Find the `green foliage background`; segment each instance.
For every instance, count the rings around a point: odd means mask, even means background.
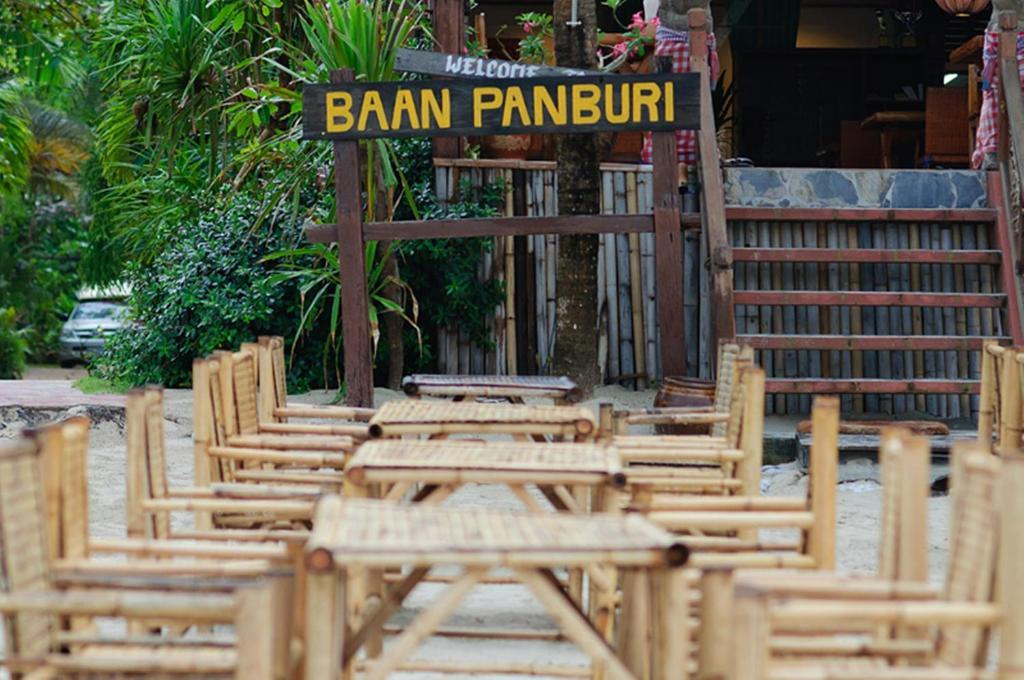
[[[301,237],[304,226],[329,220],[333,212],[331,151],[329,145],[300,142],[301,84],[326,81],[329,68],[352,67],[360,79],[398,79],[391,66],[396,46],[431,43],[423,1],[417,0],[0,0],[0,311],[0,367],[0,376],[17,374],[26,361],[53,361],[62,318],[70,311],[81,284],[132,283],[131,326],[114,339],[97,365],[101,376],[121,384],[188,385],[191,358],[269,333],[288,339],[293,387],[340,387],[341,331],[336,307],[339,291],[332,251],[309,249]],[[432,339],[438,326],[468,327],[475,341],[486,345],[483,320],[501,298],[500,287],[477,281],[478,260],[489,242],[469,240],[410,243],[375,250],[371,269],[381,272],[373,313],[399,315],[406,321],[405,364],[420,371],[433,367]],[[363,145],[367,214],[379,219],[494,214],[504,188],[466,189],[463,198],[442,209],[433,196],[429,143],[422,139]],[[397,258],[398,278],[388,274],[390,256]]]

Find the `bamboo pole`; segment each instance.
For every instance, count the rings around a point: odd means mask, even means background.
[[[765,373],[763,369],[754,367],[744,368],[742,378],[745,382],[743,396],[745,402],[740,439],[740,446],[745,457],[737,463],[736,475],[742,482],[742,496],[755,497],[760,495],[761,474],[763,462],[763,443],[765,404]],[[741,536],[741,538],[756,539],[756,536]]]
[[[1021,438],[1021,396],[1020,373],[1017,363],[1017,352],[1013,349],[1007,349],[1001,358],[1000,403],[998,450],[1014,451],[1019,447]]]
[[[810,452],[809,505],[813,522],[806,534],[807,554],[814,558],[818,569],[834,570],[836,562],[836,495],[838,480],[838,454],[839,400],[833,397],[816,397],[812,414],[813,439]]]
[[[768,670],[770,655],[771,622],[769,618],[768,603],[767,599],[757,591],[738,587],[735,592],[735,601],[733,619],[731,658],[731,671],[724,676],[738,680],[763,680],[768,677]]]
[[[997,381],[996,372],[996,358],[989,350],[990,343],[985,343],[982,353],[981,372],[981,388],[978,418],[978,440],[984,443],[992,442],[994,409],[996,398]]]
[[[700,619],[701,623],[698,635],[698,680],[718,680],[730,677],[732,662],[731,637],[734,628],[733,613],[733,575],[731,569],[709,569],[702,574],[700,583],[701,599]]]

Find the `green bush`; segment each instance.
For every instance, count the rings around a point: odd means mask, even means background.
[[[181,226],[178,233],[148,266],[134,265],[129,269],[133,290],[129,303],[131,324],[112,338],[96,363],[99,376],[110,381],[139,385],[153,382],[175,387],[190,384],[192,360],[218,349],[232,349],[261,335],[293,335],[299,317],[294,286],[271,282],[272,265],[261,261],[269,252],[301,243],[302,233],[298,222],[276,211],[260,222],[261,205],[253,196],[232,196],[230,205],[220,212],[209,211]],[[317,377],[307,362],[292,369],[297,386],[306,387]],[[309,354],[317,349],[305,348],[297,354]]]
[[[26,366],[27,343],[24,338],[22,333],[17,330],[15,321],[16,315],[14,307],[0,309],[0,379],[20,379]]]

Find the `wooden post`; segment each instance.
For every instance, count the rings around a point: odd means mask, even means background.
[[[806,533],[806,553],[815,559],[815,568],[822,570],[834,570],[836,562],[836,500],[838,468],[839,399],[835,397],[819,397],[815,399],[812,414],[812,438],[808,489],[809,499],[809,508],[813,516],[813,526]]]
[[[433,0],[433,22],[434,36],[439,52],[462,55],[465,33],[464,0]],[[433,147],[433,154],[435,158],[460,158],[462,146],[460,137],[437,137],[432,139]],[[487,37],[482,37],[485,45]]]
[[[1020,373],[1017,361],[1017,353],[1013,350],[1008,348],[1001,356],[1000,383],[1000,403],[999,432],[997,446],[1000,453],[1006,451],[1013,451],[1019,448],[1021,433],[1021,396]]]
[[[656,570],[651,575],[652,600],[655,611],[652,670],[652,680],[686,680],[689,676],[688,668],[690,659],[689,647],[686,643],[689,638],[688,627],[691,605],[686,571],[681,567]]]
[[[691,71],[700,72],[701,126],[697,134],[702,188],[702,221],[706,236],[710,258],[712,294],[712,307],[715,318],[716,339],[720,342],[734,340],[736,333],[733,303],[733,285],[732,254],[728,239],[723,185],[712,102],[707,40],[707,20],[706,11],[702,9],[691,9],[688,13],[690,31]]]
[[[345,328],[344,363],[348,405],[355,407],[373,407],[372,356],[363,229],[362,199],[358,143],[354,141],[334,141],[333,145],[335,170],[336,229],[339,257],[339,272],[341,283],[341,319]],[[354,73],[349,69],[340,69],[331,72],[331,83],[338,84],[354,81]]]
[[[678,158],[675,132],[656,132],[652,134],[653,156],[653,208],[655,227],[655,266],[657,281],[657,297],[660,331],[663,376],[687,376],[684,313],[683,278],[683,256],[678,171]],[[658,65],[661,72],[672,70],[659,59]]]
[[[733,634],[733,574],[731,569],[707,569],[701,576],[701,606],[698,651],[698,680],[723,680],[731,677],[732,661],[731,638]]]
[[[997,590],[1002,618],[999,635],[1000,645],[998,680],[1021,680],[1024,676],[1024,590],[1019,579],[1020,566],[1024,561],[1024,546],[1018,521],[1024,513],[1024,494],[1020,493],[1024,485],[1024,458],[1017,451],[1004,455],[1004,462],[1000,476],[1000,529],[998,583]]]
[[[146,517],[142,507],[143,493],[146,482],[145,467],[145,391],[141,389],[133,389],[127,394],[126,401],[126,517],[127,537],[132,538],[146,538]]]

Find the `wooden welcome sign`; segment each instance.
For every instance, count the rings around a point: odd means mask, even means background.
[[[308,139],[344,139],[546,133],[582,133],[612,131],[667,131],[699,128],[699,74],[653,74],[640,76],[613,75],[470,81],[433,80],[403,83],[355,83],[305,86],[303,97],[303,138]]]
[[[331,140],[334,148],[336,214],[334,223],[306,228],[307,239],[316,243],[338,242],[345,375],[349,406],[373,405],[372,359],[364,242],[374,240],[521,236],[544,234],[655,233],[662,364],[666,375],[686,375],[686,351],[684,342],[680,197],[678,191],[676,130],[700,128],[702,87],[707,88],[707,73],[670,74],[670,63],[659,64],[663,73],[648,75],[608,75],[580,72],[553,74],[545,67],[545,77],[487,78],[488,68],[497,73],[509,63],[492,60],[461,61],[458,55],[408,55],[401,68],[420,71],[471,72],[470,79],[358,84],[351,69],[332,71],[330,85],[306,85],[303,94],[303,138],[310,140]],[[423,136],[435,137],[535,133],[583,133],[632,130],[652,132],[654,210],[649,214],[487,218],[398,222],[364,222],[360,171],[359,139]]]

